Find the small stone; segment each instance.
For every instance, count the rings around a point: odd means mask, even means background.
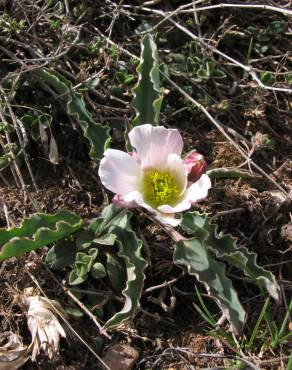
[[[106,352],[102,359],[106,363],[110,369],[128,370],[132,370],[135,364],[139,357],[139,353],[136,349],[125,344],[121,344],[117,343],[110,347]]]
[[[134,365],[138,359],[139,357],[139,352],[135,349],[125,344],[115,344],[109,348],[105,354],[102,359],[108,366],[110,369],[127,370],[132,370]]]

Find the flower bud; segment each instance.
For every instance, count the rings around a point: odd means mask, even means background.
[[[200,178],[207,168],[207,164],[202,155],[196,152],[190,152],[184,159],[184,163],[187,167],[188,175],[188,181],[193,182],[195,182],[200,179]]]

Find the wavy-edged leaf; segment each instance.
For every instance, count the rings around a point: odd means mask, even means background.
[[[144,271],[147,264],[145,260],[142,256],[142,242],[135,234],[132,230],[128,220],[126,228],[122,228],[117,226],[110,231],[117,235],[117,244],[119,249],[118,256],[125,262],[127,273],[127,281],[126,286],[122,293],[125,298],[125,300],[123,308],[107,321],[104,327],[108,329],[118,326],[127,320],[133,317],[139,307],[139,301],[142,293],[145,276]]]
[[[221,168],[217,168],[206,171],[206,174],[210,177],[216,179],[222,179],[226,178],[237,179],[241,178],[245,179],[250,178],[261,178],[261,175],[255,174],[250,172],[250,171],[243,169],[231,168],[227,168],[223,167]]]
[[[159,66],[157,48],[152,36],[148,34],[141,40],[141,50],[140,63],[137,68],[138,76],[138,81],[135,87],[132,89],[133,97],[132,105],[135,109],[136,115],[133,121],[133,125],[138,125],[147,123],[154,124],[159,124],[159,115],[163,97],[160,91],[159,72]]]
[[[280,289],[273,274],[258,265],[256,260],[257,256],[255,253],[251,252],[245,247],[236,245],[236,239],[229,234],[223,235],[218,234],[218,226],[211,223],[207,215],[198,213],[199,212],[190,212],[183,216],[181,225],[186,232],[193,236],[195,236],[203,230],[208,233],[207,241],[206,242],[208,249],[218,257],[240,269],[244,272],[245,275],[252,279],[254,283],[258,285],[260,289],[266,289],[271,296],[277,301],[279,300]]]
[[[22,225],[20,227],[16,227],[9,229],[0,229],[0,244],[1,248],[0,253],[0,262],[11,257],[18,256],[57,241],[73,233],[82,227],[83,222],[78,215],[68,211],[63,210],[51,215],[38,213],[23,221]]]
[[[70,82],[61,74],[53,70],[45,68],[34,69],[32,73],[42,79],[56,90],[60,95],[60,99],[65,102],[67,109],[67,113],[76,119],[76,120],[80,125],[84,133],[84,136],[89,140],[91,148],[90,149],[90,155],[92,159],[98,160],[102,158],[104,151],[109,145],[110,141],[109,128],[106,127],[94,121],[90,113],[87,110],[82,95],[73,90]]]
[[[236,292],[232,285],[231,281],[226,277],[224,265],[216,260],[207,249],[206,244],[207,233],[201,233],[199,237],[189,239],[181,241],[175,244],[174,263],[184,265],[188,270],[189,274],[194,275],[205,287],[209,295],[213,296],[221,310],[230,323],[235,333],[240,334],[243,328],[245,316],[245,312],[239,300]]]

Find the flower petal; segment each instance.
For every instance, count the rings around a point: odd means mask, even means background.
[[[172,226],[175,227],[179,225],[181,221],[181,219],[175,218],[175,214],[169,214],[159,212],[155,212],[155,216],[154,216],[157,220],[163,224],[167,224]]]
[[[192,204],[196,202],[205,198],[206,197],[211,186],[211,182],[209,177],[204,173],[197,182],[193,183],[189,188],[187,188],[185,192],[182,196],[179,201],[175,206],[163,205],[158,207],[158,211],[165,213],[171,213],[181,212],[190,208]]]
[[[132,191],[124,196],[124,198],[123,198],[126,203],[136,203],[137,205],[146,209],[149,211],[153,211],[153,208],[144,201],[142,193],[139,191]]]
[[[99,170],[99,175],[102,183],[106,188],[115,193],[119,195],[124,195],[138,189],[141,179],[142,174],[141,169],[138,163],[135,158],[124,152],[117,150],[111,149],[107,149],[104,154],[104,158],[101,160]]]
[[[134,202],[141,207],[145,208],[146,209],[151,213],[153,214],[154,218],[155,218],[160,222],[164,224],[168,224],[174,227],[178,225],[181,221],[180,219],[175,218],[174,214],[160,212],[155,209],[154,209],[149,205],[145,203],[142,195],[139,191],[135,191],[133,192],[128,194],[124,197],[124,201],[129,202]]]
[[[187,197],[186,192],[185,192],[180,199],[177,205],[173,206],[167,205],[162,205],[158,207],[158,210],[163,213],[166,213],[171,214],[184,211],[190,208],[192,204],[192,203]]]
[[[130,142],[135,149],[141,161],[142,169],[149,168],[154,168],[159,169],[165,166],[169,154],[176,154],[180,157],[183,146],[183,140],[178,130],[174,129],[167,129],[161,126],[156,127],[149,124],[145,124],[133,128],[129,134]]]
[[[175,154],[169,154],[167,160],[167,168],[168,170],[175,179],[179,186],[180,190],[180,195],[185,191],[187,184],[187,176],[188,172],[183,160],[177,155]]]
[[[190,203],[194,203],[207,197],[208,193],[208,191],[211,187],[211,181],[208,175],[204,174],[203,174],[198,181],[194,182],[191,186],[187,188],[186,193],[187,198],[192,202]]]

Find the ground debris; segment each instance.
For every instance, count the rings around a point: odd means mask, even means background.
[[[0,343],[6,343],[0,347],[0,370],[15,370],[21,367],[28,359],[29,348],[27,346],[23,346],[18,336],[11,332],[4,332],[0,337]]]

